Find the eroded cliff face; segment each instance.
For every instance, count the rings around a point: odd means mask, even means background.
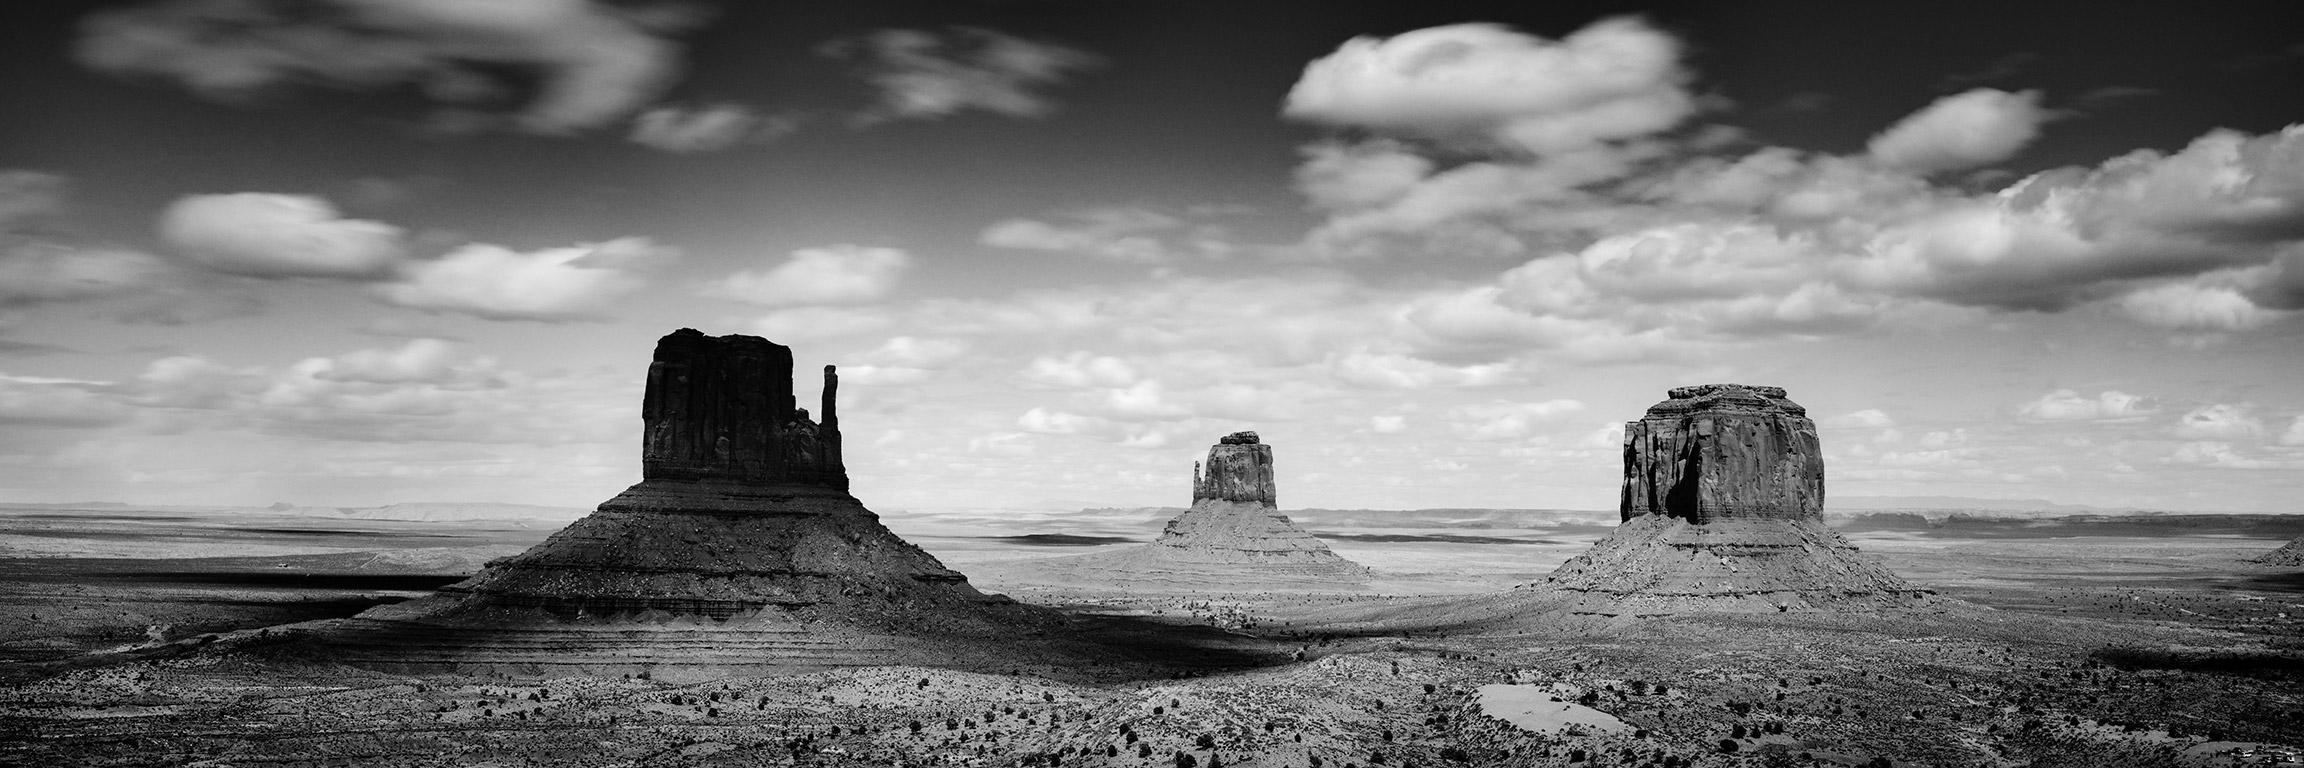
[[[1925,606],[1935,599],[1866,556],[1823,522],[1824,470],[1816,428],[1803,409],[1776,387],[1718,384],[1677,388],[1626,428],[1620,526],[1610,536],[1563,564],[1538,587],[1560,591],[1569,613],[1621,617],[1697,612],[1761,612],[1877,610]]]
[[[1236,432],[1221,438],[1217,445],[1212,446],[1204,464],[1196,468],[1194,501],[1211,500],[1257,503],[1276,507],[1276,493],[1273,472],[1273,457],[1271,446],[1262,444],[1256,432]]]
[[[1651,513],[1701,523],[1730,518],[1765,518],[1821,521],[1824,498],[1824,468],[1816,429],[1803,407],[1789,400],[1781,387],[1714,384],[1671,389],[1667,400],[1651,407],[1641,419],[1626,423],[1621,511],[1623,521]]]
[[[789,348],[756,336],[734,335],[710,337],[692,329],[682,329],[660,339],[649,369],[643,409],[643,478],[654,481],[718,481],[757,484],[815,485],[845,490],[849,483],[842,463],[836,413],[837,376],[832,365],[824,368],[823,423],[811,420],[807,410],[797,406],[792,379],[793,358]]]

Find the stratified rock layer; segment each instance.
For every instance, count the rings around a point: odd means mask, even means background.
[[[2286,567],[2304,567],[2304,536],[2290,541],[2280,548],[2251,559],[2250,562],[2267,565]]]
[[[1825,477],[1815,425],[1781,388],[1722,384],[1678,388],[1626,428],[1621,526],[1592,549],[1564,563],[1543,584],[1569,596],[1571,612],[1615,616],[1657,615],[1699,611],[1763,612],[1891,609],[1925,602],[1929,595],[1865,556],[1821,520]]]
[[[1252,431],[1225,435],[1195,470],[1193,506],[1167,523],[1160,537],[1150,544],[1109,552],[1035,561],[1029,570],[1040,579],[1121,587],[1159,587],[1190,590],[1253,591],[1263,589],[1354,587],[1370,578],[1370,570],[1340,556],[1277,511],[1272,449]]]
[[[753,336],[708,337],[685,328],[660,340],[649,373],[644,416],[643,480],[528,551],[499,561],[430,597],[372,610],[320,634],[336,658],[354,663],[426,669],[455,664],[556,674],[647,670],[662,676],[796,672],[855,665],[994,662],[1005,639],[1055,621],[1051,614],[979,592],[932,556],[894,535],[847,490],[834,403],[836,376],[826,366],[822,424],[794,404],[790,349]]]
[[[1824,499],[1824,473],[1817,431],[1803,408],[1787,399],[1783,388],[1721,384],[1675,388],[1640,419],[1626,423],[1621,513],[1626,522],[1642,515],[1661,515],[1700,524],[1730,518],[1765,518],[1820,521]]]

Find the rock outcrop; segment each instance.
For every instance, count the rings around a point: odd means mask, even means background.
[[[836,413],[836,372],[826,365],[820,422],[798,406],[791,387],[791,349],[751,335],[712,337],[685,328],[661,339],[649,370],[643,416],[642,481],[542,542],[430,597],[375,609],[317,633],[334,658],[358,664],[426,669],[455,665],[556,674],[649,671],[662,675],[759,674],[878,664],[968,664],[973,653],[990,664],[1014,636],[1057,621],[1053,614],[981,592],[929,554],[894,535],[849,492]]]
[[[1221,438],[1194,472],[1192,507],[1169,521],[1155,542],[1114,551],[1032,561],[1002,574],[1021,581],[1079,585],[1104,585],[1122,589],[1159,589],[1201,591],[1317,590],[1358,587],[1372,575],[1369,569],[1340,556],[1277,510],[1272,448],[1253,432],[1237,432]]]
[[[1931,593],[1906,583],[1823,524],[1824,469],[1815,425],[1781,388],[1721,384],[1674,388],[1667,399],[1626,425],[1620,527],[1588,551],[1564,563],[1543,584],[1570,596],[1574,613],[1633,617],[1701,611],[1769,612],[1898,608],[1927,602]]]
[[[2304,536],[2290,541],[2280,548],[2251,559],[2250,562],[2281,567],[2304,567]]]

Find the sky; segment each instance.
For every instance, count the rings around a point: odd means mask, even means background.
[[[677,328],[761,335],[794,348],[805,402],[820,364],[839,364],[847,461],[858,497],[880,512],[1186,505],[1193,464],[1221,434],[1256,429],[1275,449],[1283,508],[1615,507],[1623,424],[1681,384],[1732,382],[1784,386],[1819,424],[1832,496],[1959,496],[2167,510],[2298,513],[2304,485],[2304,51],[2304,3],[2168,3],[994,2],[812,3],[561,0],[138,0],[7,4],[0,17],[0,407],[0,501],[229,505],[475,501],[591,507],[639,478],[639,401],[653,340]]]

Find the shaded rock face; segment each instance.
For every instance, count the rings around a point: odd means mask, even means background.
[[[321,634],[340,660],[376,666],[433,669],[444,663],[553,674],[648,670],[661,676],[798,672],[842,666],[909,663],[948,664],[973,652],[994,658],[1018,632],[1055,623],[1053,614],[979,592],[933,556],[893,534],[850,493],[840,453],[834,371],[826,366],[821,424],[793,404],[790,349],[753,336],[712,337],[685,328],[660,340],[649,374],[643,421],[643,480],[542,542],[430,597],[376,608]]]
[[[1621,511],[1623,520],[1654,514],[1700,523],[1733,518],[1765,518],[1821,521],[1824,498],[1824,472],[1817,431],[1804,408],[1789,400],[1781,387],[1716,384],[1671,389],[1667,400],[1651,407],[1641,419],[1626,423]]]
[[[789,348],[759,337],[740,335],[709,337],[692,329],[682,329],[659,340],[649,370],[644,404],[643,478],[650,480],[722,480],[746,483],[816,485],[844,490],[849,486],[841,456],[836,410],[837,377],[833,366],[825,366],[821,424],[810,419],[808,410],[797,407],[792,380],[793,357]]]
[[[1815,425],[1780,387],[1721,384],[1677,388],[1626,428],[1620,527],[1593,548],[1561,565],[1542,585],[1565,593],[1572,613],[1612,616],[1665,615],[1688,612],[1774,612],[1905,608],[1927,604],[1934,598],[1865,556],[1822,520],[1824,470]]]

